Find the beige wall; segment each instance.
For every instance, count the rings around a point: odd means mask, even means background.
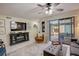
[[[79,15],[75,17],[76,21],[75,19],[75,37],[78,38],[79,41]]]
[[[4,20],[5,22],[5,34],[0,35],[0,39],[2,39],[3,40],[5,44],[7,49],[7,53],[9,53],[15,51],[17,49],[21,48],[25,46],[33,43],[34,41],[35,43],[34,37],[35,39],[35,34],[38,33],[34,31],[36,31],[33,27],[34,23],[36,22],[38,27],[38,21],[35,21],[30,20],[21,18],[11,17],[11,19],[7,19],[6,17],[8,16],[4,16],[0,15],[0,19]],[[22,43],[11,46],[10,47],[10,42],[9,35],[11,31],[10,28],[10,21],[24,22],[28,23],[27,24],[27,30],[25,31],[21,31],[24,32],[29,32],[29,41],[28,41]],[[17,30],[16,32],[18,32]]]

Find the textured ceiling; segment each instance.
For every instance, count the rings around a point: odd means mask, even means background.
[[[0,3],[0,14],[2,15],[6,15],[11,16],[24,18],[33,19],[39,19],[47,16],[50,16],[45,14],[43,9],[42,8],[37,6],[37,3]],[[65,10],[62,12],[55,11],[53,14],[62,13],[74,10],[79,9],[79,4],[77,3],[62,3],[56,7],[56,9],[61,8]]]

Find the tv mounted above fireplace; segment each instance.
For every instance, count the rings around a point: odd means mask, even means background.
[[[11,21],[10,26],[11,24],[11,31],[17,31],[22,30],[26,30],[26,23],[22,22],[17,22]]]

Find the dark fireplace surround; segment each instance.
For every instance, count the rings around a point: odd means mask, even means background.
[[[25,33],[19,32],[17,33],[11,33],[10,36],[10,45],[14,45],[22,42],[29,41],[29,32],[23,32]]]

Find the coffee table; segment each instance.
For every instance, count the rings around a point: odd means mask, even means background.
[[[61,45],[51,45],[49,46],[43,50],[43,55],[46,56],[58,56],[58,54],[61,48]]]

